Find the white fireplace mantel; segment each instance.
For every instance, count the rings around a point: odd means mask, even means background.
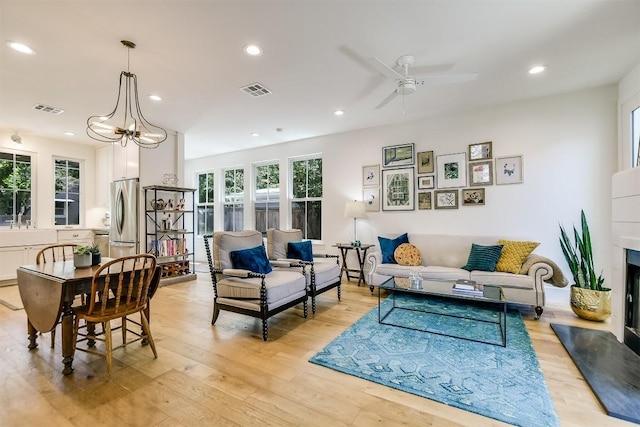
[[[611,324],[612,331],[619,341],[623,341],[624,327],[625,294],[626,274],[626,249],[640,251],[640,167],[615,173],[612,178],[612,281],[611,285],[612,293],[611,309],[612,307]]]

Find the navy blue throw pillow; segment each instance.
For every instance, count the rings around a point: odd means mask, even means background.
[[[407,232],[393,239],[386,238],[378,236],[378,238],[382,254],[382,263],[389,264],[397,264],[397,263],[394,257],[394,252],[397,247],[404,243],[409,243]]]
[[[234,251],[230,251],[230,258],[234,269],[243,269],[262,274],[267,274],[271,272],[272,268],[263,245],[252,248]]]
[[[470,271],[475,270],[493,272],[500,257],[504,245],[493,245],[487,246],[472,244],[471,251],[466,265],[460,268]]]
[[[313,261],[313,253],[312,244],[310,240],[298,242],[288,242],[287,253],[287,258],[300,260],[305,261]]]

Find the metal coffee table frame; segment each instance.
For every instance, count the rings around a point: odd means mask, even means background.
[[[391,277],[378,286],[378,322],[382,324],[441,335],[465,340],[506,347],[506,331],[507,305],[501,287],[497,285],[484,285],[486,296],[479,296],[455,293],[452,288],[455,281],[437,280],[423,280],[421,289],[410,288],[408,279]],[[384,320],[395,310],[400,310],[426,313],[449,317],[461,318],[479,322],[495,324],[499,326],[502,344],[462,336],[449,334],[427,329],[419,329],[390,322]],[[465,316],[460,316],[438,312],[408,308],[396,305],[396,294],[408,294],[422,297],[426,299],[433,298],[446,300],[450,299],[476,305],[496,307],[498,321],[493,321]],[[386,314],[382,315],[381,304],[381,293],[382,289],[389,291],[392,302],[392,306]],[[400,281],[406,279],[406,287],[396,283],[396,279]]]

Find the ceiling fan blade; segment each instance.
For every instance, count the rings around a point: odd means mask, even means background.
[[[392,79],[404,79],[405,76],[397,72],[393,69],[378,59],[374,57],[367,60],[377,71],[386,76]]]
[[[433,75],[413,76],[417,80],[423,80],[425,84],[433,84],[431,85],[446,84],[461,83],[465,82],[474,81],[478,78],[478,73],[459,73],[457,74],[439,74]]]
[[[396,97],[398,95],[398,91],[396,88],[391,94],[375,107],[375,109],[379,109],[381,108]]]

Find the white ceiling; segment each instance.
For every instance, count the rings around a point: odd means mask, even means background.
[[[127,51],[119,40],[130,39],[138,45],[131,53],[130,71],[138,75],[142,110],[149,121],[185,134],[186,159],[410,120],[428,116],[562,93],[617,82],[640,61],[640,0],[559,0],[289,1],[187,1],[62,1],[0,0],[0,127],[28,138],[31,134],[96,144],[85,135],[87,116],[108,113],[115,104],[119,73],[127,67]],[[381,76],[365,60],[373,56],[390,65],[402,54],[413,54],[416,68],[452,66],[452,72],[478,72],[477,81],[443,86],[419,86],[415,93],[403,99],[398,97],[379,111],[373,108],[395,88],[394,82]],[[273,92],[269,95],[254,99],[238,88],[258,81]],[[21,55],[4,44],[8,40],[22,42],[37,50],[37,55]],[[31,109],[38,102],[66,110],[57,117]],[[241,50],[247,42],[261,45],[265,51],[260,57],[248,57]],[[530,77],[525,71],[534,64],[548,64],[548,72]],[[164,97],[158,104],[145,97],[152,92]],[[345,109],[345,116],[335,117],[334,109]],[[75,132],[75,137],[64,136],[65,131]]]

